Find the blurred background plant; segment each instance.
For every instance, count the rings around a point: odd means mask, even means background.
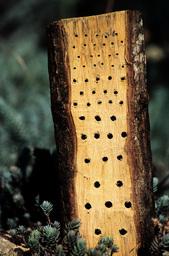
[[[164,192],[169,195],[169,183],[168,179],[169,173],[169,138],[168,134],[169,124],[169,78],[168,74],[169,62],[169,33],[167,33],[169,24],[169,2],[166,0],[160,3],[156,0],[153,1],[141,0],[136,1],[132,0],[92,0],[53,0],[49,1],[45,0],[5,0],[7,1],[0,0],[0,68],[1,72],[0,81],[0,119],[1,123],[0,130],[0,188],[2,192],[0,195],[0,228],[8,228],[20,224],[26,220],[28,225],[32,215],[34,198],[40,194],[40,200],[49,200],[52,202],[56,201],[57,188],[54,182],[54,151],[55,147],[53,126],[50,108],[49,86],[47,66],[47,43],[46,28],[49,23],[60,18],[100,14],[105,12],[128,9],[138,9],[142,11],[144,19],[145,36],[147,57],[147,71],[148,84],[150,92],[150,107],[151,140],[154,168],[154,175],[159,178],[159,190],[161,194]],[[44,192],[45,183],[52,184],[48,190]],[[22,214],[23,218],[17,219],[18,211]],[[49,171],[52,175],[46,175]],[[40,174],[42,180],[38,180]],[[7,195],[10,201],[6,200]]]

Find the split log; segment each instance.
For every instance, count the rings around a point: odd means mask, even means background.
[[[113,236],[118,247],[120,256],[139,255],[144,255],[150,243],[152,233],[151,220],[153,205],[151,184],[152,174],[152,167],[149,134],[148,101],[148,93],[145,78],[145,59],[143,26],[140,13],[133,11],[120,11],[96,16],[66,19],[61,20],[50,25],[49,30],[49,73],[50,79],[52,108],[55,130],[57,149],[58,178],[61,194],[62,203],[61,208],[63,222],[78,217],[81,221],[81,233],[87,241],[89,246],[95,246],[100,236]]]

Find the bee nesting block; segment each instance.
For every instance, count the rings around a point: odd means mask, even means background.
[[[151,173],[151,155],[149,139],[148,96],[145,80],[145,61],[143,27],[140,13],[133,11],[121,11],[96,16],[65,19],[52,23],[49,28],[49,70],[51,89],[52,108],[57,146],[57,169],[61,200],[62,222],[74,218],[79,218],[81,222],[81,234],[86,239],[89,246],[95,246],[101,236],[112,236],[119,248],[118,256],[141,255],[139,251],[144,251],[151,236],[150,222],[152,210]]]

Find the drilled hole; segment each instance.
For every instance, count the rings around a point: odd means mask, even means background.
[[[84,161],[86,163],[90,163],[91,160],[89,158],[85,158]]]
[[[94,55],[90,55],[91,59],[93,56]]]
[[[78,37],[78,34],[75,34],[75,37]]]
[[[93,64],[94,67],[96,67],[96,64]]]
[[[74,101],[73,106],[77,106],[79,104],[75,102]]]
[[[100,54],[96,55],[99,57],[100,57]]]
[[[107,162],[108,160],[108,156],[107,158],[106,156],[102,158],[102,161]]]
[[[75,70],[76,68],[77,67],[72,68]]]
[[[101,64],[102,65],[104,65],[103,61]]]
[[[102,105],[102,101],[99,100],[97,103],[100,105],[101,103]]]
[[[96,78],[97,83],[100,79],[100,77],[96,77]]]
[[[82,140],[86,140],[87,139],[87,135],[83,134],[81,134],[81,138]]]
[[[105,46],[107,44],[104,43],[101,45]]]
[[[84,65],[81,67],[85,68],[87,66]]]
[[[91,103],[88,102],[87,105],[88,107],[91,106]]]
[[[119,232],[122,236],[123,235],[127,234],[127,231],[123,228],[119,230]]]
[[[80,91],[80,95],[84,95],[84,92],[82,91]]]
[[[116,119],[116,115],[115,117],[114,115],[109,118],[113,121],[117,120]]]
[[[95,117],[96,121],[101,121],[101,120],[100,116],[96,115]]]
[[[78,58],[80,58],[79,54],[77,57]]]
[[[111,65],[111,67],[114,67],[114,65]]]
[[[131,202],[130,201],[126,201],[124,205],[125,205],[126,208],[131,208],[132,206]]]
[[[107,135],[108,139],[112,139],[113,138],[113,134],[112,133],[108,133]]]
[[[89,35],[85,34],[85,38],[86,37]]]
[[[110,57],[111,57],[111,54],[107,55]]]
[[[124,81],[125,79],[125,77],[121,77],[121,81]]]
[[[126,132],[122,132],[121,135],[123,138],[127,137],[127,133]]]
[[[95,230],[95,234],[98,235],[102,234],[101,233],[101,230],[97,228]]]
[[[80,116],[79,119],[81,120],[85,120],[85,116]]]
[[[122,155],[118,155],[117,158],[120,162],[123,158],[123,156]]]
[[[111,42],[111,45],[114,45],[114,42]]]
[[[117,95],[118,93],[117,89],[116,91],[115,89],[114,94]]]
[[[86,44],[83,45],[86,46]]]
[[[112,80],[112,76],[108,76],[108,80]]]
[[[117,36],[118,34],[116,31],[115,35]]]
[[[114,102],[111,100],[109,100],[108,103],[111,104]]]
[[[123,68],[126,66],[122,65],[122,69]]]
[[[92,94],[95,94],[97,92],[94,90],[93,89]]]
[[[116,184],[118,187],[122,187],[123,186],[123,182],[120,180],[119,179],[116,183]]]
[[[76,83],[78,81],[75,79],[73,79],[73,82]]]
[[[85,208],[89,210],[89,209],[93,208],[92,207],[90,203],[86,203],[85,206]]]
[[[100,186],[100,182],[96,181],[94,184],[95,189],[96,188],[99,188]]]
[[[119,103],[120,105],[124,105],[122,104],[125,102],[121,101]]]
[[[72,47],[75,48],[75,46]]]
[[[112,206],[112,202],[111,201],[107,201],[106,200],[105,205],[107,208],[111,208]]]
[[[123,40],[121,40],[121,43],[123,43]]]
[[[87,83],[89,81],[86,77],[85,82]]]
[[[104,90],[103,93],[106,94],[107,94],[107,90]]]
[[[96,34],[96,38],[97,37],[100,35]]]
[[[116,56],[120,55],[118,54],[120,53],[116,53]]]
[[[94,136],[95,139],[99,139],[100,138],[100,134],[99,133],[95,133]]]
[[[96,46],[95,42],[93,45],[94,46]]]

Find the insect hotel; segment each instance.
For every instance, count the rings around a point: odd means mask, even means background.
[[[87,240],[88,246],[94,247],[101,236],[112,236],[119,249],[118,256],[132,256],[141,255],[151,237],[151,229],[150,224],[152,209],[151,174],[152,169],[149,136],[148,103],[148,96],[145,78],[145,61],[143,26],[140,13],[133,11],[122,11],[95,16],[65,19],[52,23],[49,29],[49,69],[51,89],[51,98],[57,148],[57,170],[60,189],[62,222],[78,217],[81,221],[81,235]]]

